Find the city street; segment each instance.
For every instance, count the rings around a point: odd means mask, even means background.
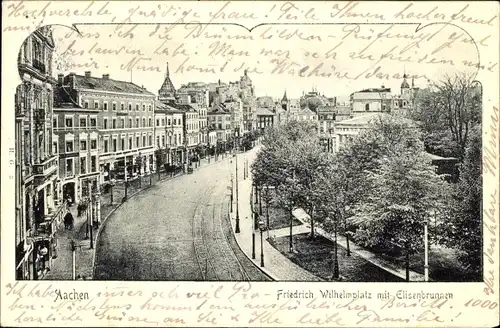
[[[191,174],[157,184],[125,202],[105,223],[97,243],[94,279],[101,280],[253,280],[258,281],[269,280],[241,251],[235,241],[229,221],[230,179],[230,165],[229,157],[224,160],[198,169]]]

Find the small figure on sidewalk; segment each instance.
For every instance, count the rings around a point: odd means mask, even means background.
[[[74,220],[72,214],[69,212],[65,215],[64,219],[65,229],[68,230],[72,230],[73,228],[73,224]]]

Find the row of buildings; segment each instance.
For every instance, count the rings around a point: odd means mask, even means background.
[[[231,148],[244,135],[257,129],[256,100],[253,84],[246,71],[238,81],[227,83],[207,83],[195,82],[175,88],[167,65],[164,81],[156,94],[132,82],[116,80],[108,74],[94,77],[89,70],[83,74],[70,73],[53,76],[52,60],[55,47],[51,27],[43,27],[30,35],[22,45],[18,58],[18,67],[22,82],[17,88],[15,98],[15,139],[16,279],[41,279],[47,270],[51,259],[57,257],[56,231],[67,211],[67,204],[87,201],[91,197],[97,201],[94,217],[99,222],[99,195],[105,186],[118,180],[127,181],[162,168],[187,168],[190,162],[198,159],[203,152],[216,152]],[[157,163],[155,153],[158,149],[166,153],[165,163]]]
[[[57,256],[57,242],[54,237],[56,230],[67,211],[66,204],[82,202],[92,196],[99,200],[99,194],[106,185],[118,180],[126,181],[157,170],[159,166],[185,168],[203,152],[216,152],[231,148],[248,133],[292,120],[317,122],[319,136],[330,151],[337,149],[348,136],[361,128],[357,120],[379,112],[402,111],[410,107],[416,88],[409,86],[405,76],[399,96],[392,96],[389,88],[369,89],[353,93],[349,104],[338,103],[335,97],[326,97],[315,89],[297,99],[289,98],[285,92],[281,100],[274,100],[270,97],[256,97],[253,83],[246,70],[239,80],[227,83],[219,81],[211,83],[191,82],[176,89],[170,75],[168,64],[163,82],[156,94],[132,82],[116,80],[108,74],[93,76],[89,70],[83,74],[69,73],[53,77],[52,60],[55,45],[50,27],[42,27],[29,36],[22,45],[18,59],[18,66],[22,81],[16,90],[15,105],[15,128],[16,166],[15,170],[16,242],[16,267],[18,279],[37,279],[43,276],[49,259]],[[158,150],[165,151],[165,163],[159,163],[155,155]],[[95,217],[100,222],[98,202]]]

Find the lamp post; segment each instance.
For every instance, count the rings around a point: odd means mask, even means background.
[[[269,187],[270,186],[266,185],[265,192],[266,210],[266,220],[267,236],[269,239]]]
[[[338,279],[339,277],[339,272],[338,253],[337,234],[337,219],[335,219],[334,222],[334,243],[333,262],[333,279]]]
[[[260,266],[263,267],[264,267],[264,262],[263,245],[263,233],[265,226],[264,222],[261,219],[259,222],[259,226],[261,241],[261,261]]]
[[[429,245],[428,244],[428,222],[429,221],[425,220],[424,225],[424,281],[427,282],[429,281],[429,274],[428,255],[428,249]]]
[[[255,251],[255,231],[254,226],[252,221],[252,227],[251,225],[252,231],[252,259],[254,259],[256,258]],[[255,223],[255,213],[252,212],[252,219]]]
[[[234,202],[233,194],[234,184],[233,179],[233,175],[231,172],[231,187],[230,191],[231,189],[230,200],[230,210],[232,214],[233,212],[233,200]]]
[[[92,186],[90,181],[88,181],[89,195],[90,210],[89,213],[90,213],[89,218],[90,228],[89,226],[90,236],[90,249],[93,249],[93,209],[92,190]]]
[[[72,279],[75,280],[76,280],[76,244],[73,239],[72,241],[71,239],[70,245],[72,253]]]
[[[235,233],[240,233],[239,216],[239,202],[238,183],[238,167],[237,154],[235,154],[235,160],[236,172],[235,176],[236,184],[236,222]]]
[[[115,184],[116,180],[115,179],[111,179],[110,182],[110,205],[113,205],[113,188]]]
[[[246,163],[247,159],[245,155],[244,160],[244,180],[246,180],[247,174],[247,167]]]

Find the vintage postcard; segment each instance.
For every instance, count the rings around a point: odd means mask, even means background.
[[[493,327],[499,323],[499,5],[495,2],[423,2],[123,1],[6,1],[2,2],[1,326],[227,327]]]

